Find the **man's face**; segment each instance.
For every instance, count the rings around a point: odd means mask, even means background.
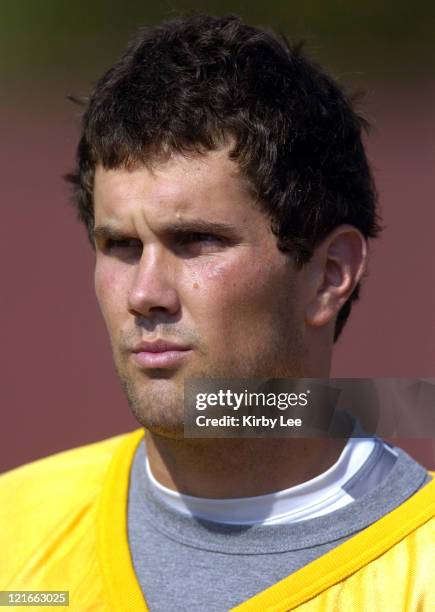
[[[221,150],[190,158],[177,155],[151,169],[141,166],[132,171],[96,169],[94,191],[96,242],[95,284],[97,297],[110,334],[116,368],[134,414],[140,423],[155,433],[178,437],[183,431],[183,383],[185,378],[251,378],[303,376],[304,295],[304,271],[297,271],[291,257],[279,251],[267,217],[254,203],[246,184],[240,176],[236,164],[228,158],[227,150]],[[176,346],[153,345],[158,339]]]

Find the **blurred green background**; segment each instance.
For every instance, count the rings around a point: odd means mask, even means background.
[[[167,0],[163,2],[82,0],[0,0],[0,173],[1,213],[0,233],[1,379],[3,412],[0,471],[78,444],[84,444],[136,427],[114,372],[108,338],[95,302],[93,286],[93,256],[82,227],[78,225],[61,176],[71,169],[78,137],[80,110],[65,98],[69,94],[86,95],[97,78],[116,60],[137,28],[191,11],[239,14],[250,24],[276,28],[294,40],[306,39],[306,50],[351,89],[367,91],[363,111],[375,128],[366,144],[379,190],[381,211],[386,229],[382,237],[372,245],[369,269],[362,293],[334,353],[332,377],[384,377],[435,378],[435,204],[435,0],[322,1],[202,2]],[[434,432],[428,431],[425,440],[395,440],[427,466],[435,468]]]
[[[358,82],[366,77],[395,79],[423,77],[435,69],[435,2],[431,0],[398,0],[394,1],[370,0],[355,2],[342,0],[324,1],[319,0],[291,1],[197,1],[165,0],[161,2],[100,0],[87,1],[81,0],[1,0],[0,5],[1,10],[0,31],[1,48],[0,63],[3,91],[22,99],[24,82],[29,85],[27,95],[32,96],[34,86],[51,89],[55,81],[63,80],[71,87],[83,87],[112,62],[125,46],[125,42],[141,23],[153,23],[190,11],[201,11],[216,14],[237,13],[254,25],[271,26],[295,39],[304,38],[307,42],[307,47],[317,59],[334,69],[335,73],[351,77]]]

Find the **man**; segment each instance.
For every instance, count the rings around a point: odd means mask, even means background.
[[[1,589],[68,590],[72,609],[81,610],[340,610],[429,610],[431,594],[429,554],[433,540],[434,483],[426,470],[407,455],[375,438],[264,439],[184,438],[184,381],[195,378],[328,378],[332,351],[358,294],[367,259],[367,241],[379,233],[374,185],[361,141],[364,122],[338,85],[300,52],[272,34],[245,25],[236,17],[197,16],[143,29],[122,58],[98,82],[86,104],[76,170],[70,176],[80,219],[85,223],[95,254],[95,291],[109,331],[117,371],[132,410],[141,427],[138,431],[60,454],[10,472],[2,477],[3,524],[8,524],[2,548]]]

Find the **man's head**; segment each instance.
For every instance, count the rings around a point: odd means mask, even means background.
[[[237,17],[198,16],[143,29],[119,62],[100,79],[91,95],[84,115],[77,170],[69,179],[74,185],[79,214],[96,249],[96,291],[110,334],[118,372],[136,415],[145,424],[165,432],[178,429],[180,392],[185,377],[323,376],[333,340],[337,340],[358,291],[366,259],[365,239],[378,234],[375,190],[361,140],[364,124],[339,86],[299,51],[274,35],[245,25]],[[187,350],[162,363],[130,353],[142,341],[160,339],[176,342]]]

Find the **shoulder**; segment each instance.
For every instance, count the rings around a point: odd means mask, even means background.
[[[2,557],[7,566],[2,568],[1,575],[19,572],[19,568],[33,566],[39,555],[50,555],[59,550],[68,542],[73,542],[79,538],[92,539],[95,531],[95,524],[98,505],[107,472],[117,451],[131,440],[132,445],[140,436],[140,430],[116,436],[105,440],[61,452],[14,469],[0,476],[0,545],[3,552]],[[0,561],[0,567],[4,564]]]
[[[70,499],[73,492],[81,491],[82,493],[89,492],[96,486],[107,468],[116,449],[130,434],[123,434],[111,438],[60,452],[24,465],[0,475],[0,498],[2,502],[0,508],[0,513],[5,509],[4,503],[13,496],[13,503],[16,510],[22,505],[29,507],[32,501],[43,500],[47,502],[47,497],[55,494]]]

